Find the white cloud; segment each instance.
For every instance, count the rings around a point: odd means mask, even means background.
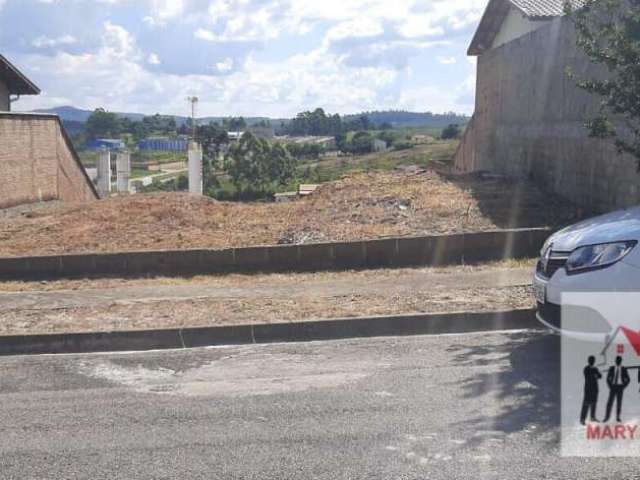
[[[487,0],[264,0],[103,0],[96,17],[69,8],[68,2],[96,5],[92,0],[46,0],[69,10],[68,25],[81,25],[85,17],[93,19],[95,28],[68,28],[74,36],[60,35],[60,30],[40,31],[32,46],[49,50],[40,52],[36,49],[17,51],[19,64],[28,66],[27,73],[39,72],[35,79],[44,89],[42,97],[25,100],[21,105],[53,106],[62,99],[81,107],[90,108],[101,106],[114,110],[183,114],[187,112],[185,96],[196,95],[202,98],[202,114],[291,115],[304,109],[323,106],[329,111],[347,113],[379,108],[406,108],[424,110],[468,110],[472,105],[475,74],[460,60],[457,65],[446,68],[438,64],[453,65],[466,48],[466,41],[459,38],[480,15]],[[440,68],[460,78],[430,80],[423,72],[428,68]],[[138,16],[134,20],[121,21],[129,7]],[[313,33],[298,42],[298,36]]]
[[[66,34],[55,38],[50,38],[44,35],[38,37],[32,41],[32,45],[37,48],[54,47],[61,45],[68,45],[77,43],[77,40],[74,36]]]
[[[218,71],[222,73],[226,73],[232,70],[234,66],[234,60],[229,57],[224,60],[215,64]]]
[[[457,64],[457,58],[452,56],[446,57],[439,56],[438,59],[439,63],[447,65]]]
[[[147,59],[147,63],[151,64],[152,65],[160,65],[161,63],[159,56],[155,53],[150,53]]]
[[[125,58],[137,54],[134,37],[125,29],[123,27],[113,24],[110,22],[104,22],[104,30],[102,38],[103,46],[100,54],[119,58]]]
[[[168,21],[178,18],[185,12],[185,0],[150,0],[150,14],[142,19],[142,20],[151,25],[163,25]]]

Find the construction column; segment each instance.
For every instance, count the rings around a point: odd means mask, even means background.
[[[203,153],[200,145],[196,142],[190,142],[188,152],[188,163],[189,185],[189,193],[197,195],[203,195]]]
[[[116,159],[117,187],[118,193],[130,193],[130,183],[131,163],[131,159],[129,151],[118,152]]]
[[[97,188],[100,198],[106,198],[110,196],[111,190],[111,161],[110,150],[102,149],[99,153],[97,168]]]

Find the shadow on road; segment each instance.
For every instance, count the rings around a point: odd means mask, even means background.
[[[462,345],[452,346],[449,352],[454,353],[456,365],[468,366],[470,368],[494,365],[498,359],[508,356],[510,368],[491,373],[476,372],[463,386],[463,395],[467,398],[477,398],[487,395],[495,395],[500,400],[501,410],[495,415],[470,418],[463,422],[464,426],[479,431],[496,431],[508,434],[528,430],[535,424],[535,433],[547,435],[551,432],[555,432],[560,423],[560,338],[555,336],[526,333],[519,333],[511,336],[509,342],[470,348]],[[554,433],[549,440],[557,444],[560,435]],[[484,440],[481,436],[471,441],[479,444]]]

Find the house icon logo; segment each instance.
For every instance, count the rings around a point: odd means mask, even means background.
[[[624,326],[620,326],[615,329],[614,333],[606,336],[605,340],[605,344],[601,354],[606,364],[608,358],[611,354],[612,347],[616,345],[615,354],[618,355],[625,355],[625,343],[619,343],[626,341],[633,351],[635,352],[636,356],[640,357],[640,333]]]

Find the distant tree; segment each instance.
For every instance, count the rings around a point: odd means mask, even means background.
[[[350,142],[351,146],[350,151],[355,154],[364,154],[371,153],[374,149],[374,137],[368,132],[361,131],[355,134]]]
[[[207,125],[202,125],[197,128],[197,140],[201,145],[203,150],[204,164],[204,186],[205,190],[218,184],[216,174],[216,170],[221,167],[219,160],[224,146],[229,144],[229,139],[227,131],[214,122],[212,122]]]
[[[143,127],[147,134],[166,135],[177,134],[177,125],[174,117],[155,114],[156,115],[144,117],[142,121]]]
[[[322,108],[318,108],[313,111],[300,112],[289,124],[284,127],[285,134],[294,135],[331,136],[339,134],[344,132],[344,126],[341,118],[338,114],[328,115]]]
[[[574,19],[577,35],[577,44],[593,64],[602,66],[608,75],[590,78],[579,78],[570,68],[567,73],[575,80],[580,88],[600,98],[600,107],[598,113],[586,119],[585,124],[591,137],[613,140],[620,153],[627,153],[636,157],[640,171],[640,61],[640,0],[587,0],[583,8],[574,10],[568,1],[566,6],[567,13]]]
[[[317,159],[325,152],[325,148],[322,144],[316,143],[290,143],[286,145],[287,150],[291,155],[297,159]]]
[[[295,176],[297,163],[295,158],[291,156],[285,147],[279,143],[272,145],[268,144],[269,148],[267,149],[266,174],[269,182],[278,184],[279,185],[284,185]]]
[[[224,163],[225,169],[231,178],[238,192],[242,191],[245,186],[256,191],[266,191],[273,183],[284,184],[296,174],[296,161],[289,153],[285,147],[280,144],[271,145],[267,140],[258,138],[249,132],[243,135],[238,143],[231,146]]]
[[[351,122],[347,124],[347,128],[351,131],[365,131],[373,129],[373,125],[367,115],[361,115]]]
[[[237,118],[233,117],[231,118],[227,118],[223,120],[223,128],[229,132],[233,132],[242,131],[246,130],[247,124],[243,117],[239,117]]]
[[[349,153],[349,143],[347,139],[347,135],[344,133],[340,133],[336,135],[335,136],[336,148],[341,152],[345,153]]]
[[[118,117],[115,113],[108,112],[102,108],[97,108],[90,116],[87,121],[86,128],[86,132],[89,139],[106,138],[113,138],[118,136],[121,132],[121,124]]]
[[[441,139],[445,140],[459,138],[461,131],[460,126],[456,124],[451,124],[444,128],[441,134]]]
[[[377,136],[379,139],[384,141],[389,145],[387,146],[392,146],[398,139],[398,135],[391,130],[382,130]]]
[[[393,125],[391,123],[387,122],[382,122],[384,123],[381,123],[379,128],[382,130],[391,130],[393,129]]]

